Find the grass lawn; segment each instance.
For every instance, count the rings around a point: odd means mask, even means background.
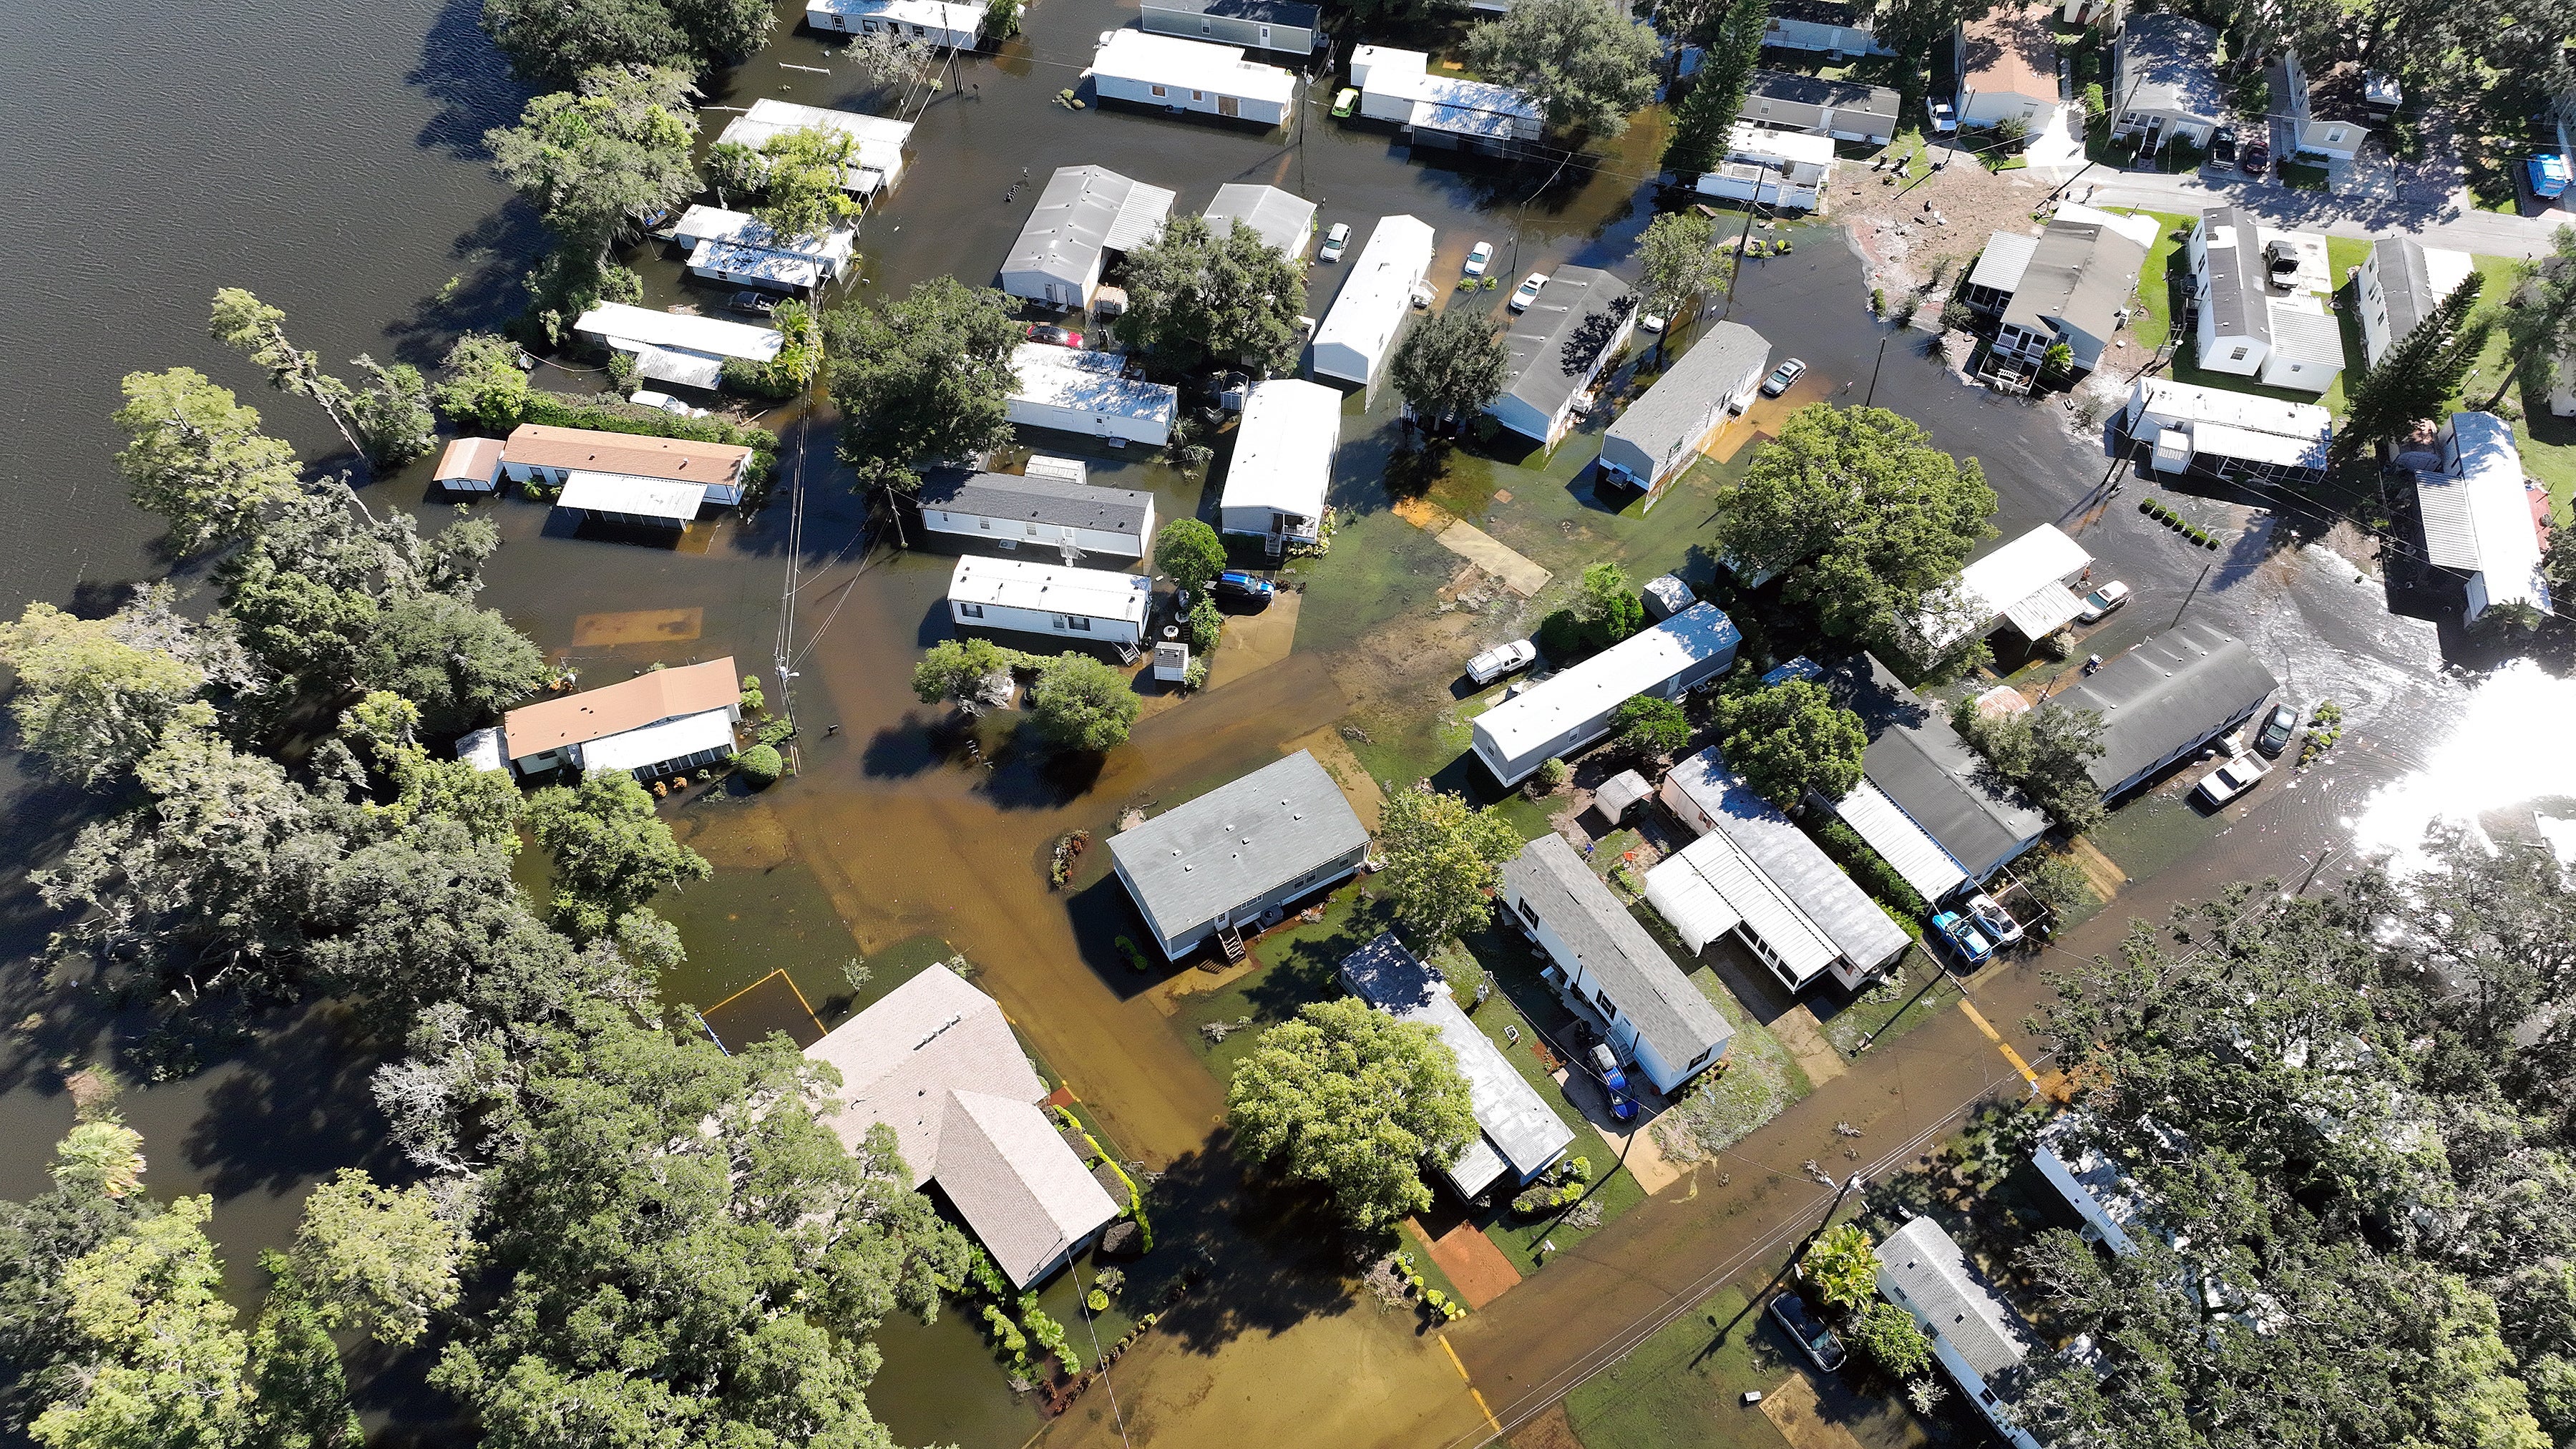
[[[2521,402],[2524,416],[2516,424],[2517,442],[2527,474],[2548,486],[2560,524],[2571,522],[2571,494],[2576,494],[2576,420],[2558,418],[2548,412],[2546,392],[2519,387],[2507,396]],[[2473,258],[2483,282],[2479,312],[2492,323],[2486,344],[2463,383],[2458,403],[2464,407],[2480,407],[2493,397],[2507,367],[2507,339],[2502,322],[2505,299],[2511,294],[2519,262],[2514,258],[2479,256]]]
[[[1758,1407],[1740,1404],[1746,1390],[1772,1390],[1791,1371],[1785,1346],[1748,1307],[1744,1292],[1729,1286],[1644,1341],[1606,1371],[1575,1388],[1564,1401],[1568,1420],[1586,1449],[1666,1449],[1721,1444],[1751,1449],[1786,1449],[1788,1442]]]
[[[2279,177],[2283,184],[2294,189],[2321,191],[2327,189],[2329,172],[2323,167],[2284,160],[2279,163]]]
[[[1733,1034],[1725,1071],[1704,1075],[1697,1086],[1660,1118],[1654,1128],[1669,1157],[1685,1162],[1713,1156],[1751,1133],[1813,1090],[1810,1080],[1775,1036],[1750,1018],[1712,968],[1691,969],[1688,976],[1726,1020]]]
[[[2169,271],[2178,262],[2187,270],[2186,238],[2196,219],[2182,214],[2130,210],[2122,214],[2155,216],[2162,227],[2161,239],[2151,251],[2141,271],[2138,290],[2148,316],[2132,329],[2136,345],[2151,350],[2162,347],[2171,334],[2174,310]]]
[[[1946,984],[1946,973],[1923,949],[1909,950],[1899,961],[1899,969],[1819,1022],[1823,1035],[1846,1059],[1858,1056],[1865,1039],[1881,1043],[1931,1019],[1937,1012],[1948,1009],[1958,993]]]
[[[1362,903],[1358,882],[1345,885],[1326,900],[1323,920],[1273,931],[1249,948],[1257,967],[1217,991],[1181,996],[1171,1023],[1221,1084],[1229,1082],[1234,1065],[1253,1049],[1261,1030],[1293,1018],[1301,1006],[1342,995],[1337,966],[1342,958],[1393,923],[1392,909],[1384,902]],[[1201,1029],[1216,1022],[1229,1028],[1220,1042]]]

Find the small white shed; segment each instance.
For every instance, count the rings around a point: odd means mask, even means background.
[[[469,437],[451,440],[443,450],[433,478],[436,487],[455,493],[490,493],[496,490],[500,476],[504,445],[500,439]]]
[[[1411,294],[1429,272],[1435,244],[1434,228],[1408,214],[1380,218],[1314,337],[1312,370],[1316,376],[1334,378],[1364,387],[1372,386],[1392,350],[1411,305]]]
[[[1019,559],[967,556],[957,562],[948,596],[953,620],[957,625],[1047,635],[1072,643],[1099,643],[1134,650],[1140,643],[1151,595],[1150,579],[1110,571],[1066,567]]]
[[[1343,395],[1333,388],[1293,379],[1268,379],[1250,388],[1220,504],[1221,532],[1267,537],[1275,554],[1289,541],[1312,542],[1318,539],[1338,441]]]
[[[1115,354],[1074,350],[1036,342],[1022,343],[1013,356],[1018,383],[1007,408],[1012,423],[1095,436],[1119,446],[1131,441],[1158,447],[1168,441],[1178,401],[1178,389],[1126,377],[1123,359]]]

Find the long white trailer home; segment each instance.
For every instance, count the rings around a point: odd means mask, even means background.
[[[1099,97],[1178,112],[1191,112],[1271,126],[1285,125],[1297,93],[1297,77],[1283,68],[1245,60],[1243,48],[1121,28],[1099,47],[1089,72]]]
[[[989,7],[950,0],[808,0],[804,10],[809,27],[830,34],[889,34],[938,47],[968,50],[975,48]]]
[[[1289,543],[1318,540],[1338,442],[1343,395],[1330,387],[1293,379],[1272,379],[1253,385],[1243,413],[1221,500],[1220,523],[1222,532],[1264,537],[1275,554]]]
[[[1066,567],[1021,559],[968,556],[957,561],[948,595],[953,621],[960,626],[1047,635],[1071,643],[1100,643],[1134,649],[1141,639],[1152,589],[1148,578],[1101,570]]]
[[[1519,784],[1551,757],[1565,757],[1608,734],[1614,712],[1627,700],[1646,694],[1673,700],[1731,668],[1742,637],[1730,618],[1714,605],[1702,602],[1542,682],[1478,716],[1472,727],[1473,751],[1504,786]]]
[[[1314,337],[1312,370],[1316,374],[1370,387],[1391,353],[1408,312],[1414,290],[1423,283],[1431,264],[1436,233],[1429,225],[1409,215],[1386,216],[1378,222]]]

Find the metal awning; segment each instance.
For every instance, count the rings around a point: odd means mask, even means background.
[[[569,473],[556,501],[558,506],[569,509],[659,519],[678,527],[696,519],[704,500],[705,484],[639,477],[625,474],[576,470]]]
[[[2005,620],[2027,639],[2036,642],[2071,622],[2082,612],[2082,601],[2064,584],[2050,583],[2003,610]]]
[[[1927,902],[1936,902],[1967,881],[1967,875],[1960,863],[1910,816],[1865,776],[1834,808],[1841,818]]]

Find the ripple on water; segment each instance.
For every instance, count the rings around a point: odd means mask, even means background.
[[[2558,797],[2576,797],[2576,756],[2564,748],[2566,721],[2576,715],[2576,681],[2553,677],[2529,661],[2515,661],[2474,687],[2450,732],[2428,747],[2419,768],[2377,790],[2349,824],[2355,844],[2364,854],[2387,854],[2399,872],[2421,867],[2425,832],[2438,825],[2462,826],[2485,839],[2481,821],[2491,813]]]

